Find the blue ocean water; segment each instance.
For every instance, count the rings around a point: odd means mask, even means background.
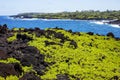
[[[16,27],[18,28],[22,27],[26,28],[30,28],[39,27],[40,29],[51,28],[57,27],[62,28],[66,30],[70,30],[70,29],[74,32],[92,32],[97,33],[102,35],[106,35],[109,31],[110,32],[114,33],[115,37],[120,37],[120,27],[117,26],[113,26],[111,25],[98,23],[94,21],[82,20],[67,20],[61,19],[63,20],[56,19],[58,20],[52,19],[14,19],[7,16],[0,16],[0,25],[7,24],[9,29],[16,28]]]

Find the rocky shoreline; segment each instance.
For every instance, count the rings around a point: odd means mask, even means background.
[[[57,45],[63,47],[64,45],[64,43],[69,42],[68,46],[67,47],[71,50],[76,50],[79,46],[75,40],[70,38],[70,37],[65,36],[65,34],[58,32],[53,31],[55,30],[42,30],[38,28],[31,29],[27,29],[21,30],[23,29],[15,30],[10,30],[8,29],[6,24],[2,26],[0,26],[0,60],[6,61],[7,60],[10,58],[17,60],[16,62],[7,63],[3,62],[0,62],[0,76],[4,77],[5,78],[11,75],[19,77],[19,80],[42,80],[40,76],[44,75],[47,70],[49,69],[46,69],[51,67],[49,66],[56,64],[56,62],[50,62],[50,63],[45,61],[45,55],[37,48],[33,46],[28,45],[28,42],[34,42],[34,38],[25,34],[21,34],[27,32],[33,35],[33,33],[37,36],[35,37],[42,38],[43,35],[46,38],[51,40],[51,37],[53,37],[53,39],[57,39],[61,41],[59,43],[57,42],[45,40],[44,43],[46,48],[47,47],[53,45]],[[79,80],[81,79],[74,76],[76,75],[68,75],[67,73],[63,74],[61,73],[56,75],[57,80],[70,80],[69,76],[75,79]],[[110,32],[107,34],[108,38],[102,38],[105,40],[110,40],[108,39],[113,38],[117,41],[119,41],[120,40],[119,38],[115,38],[113,33],[111,32]],[[72,34],[70,35],[74,36],[73,35],[77,36],[81,36],[82,34],[78,32],[72,32],[72,30],[69,30],[65,32]],[[32,70],[31,70],[28,72],[24,71],[23,67],[27,67],[25,66],[30,67],[32,66]],[[16,39],[12,41],[8,41],[8,38],[14,36],[15,34],[16,32]],[[92,47],[93,45],[92,43],[86,44],[86,42],[81,44],[82,46],[86,46],[87,45]],[[95,33],[89,32],[88,31],[87,35],[93,36],[94,34]],[[71,59],[68,58],[68,59],[64,61],[68,64]],[[116,79],[116,80],[120,77],[116,76],[113,76],[112,79]],[[55,28],[53,29],[60,30],[64,30],[60,28]],[[118,51],[120,50],[116,48],[114,50]],[[51,55],[46,55],[50,58],[51,58]],[[102,35],[96,34],[97,36],[101,36]],[[95,40],[91,39],[92,42],[95,42],[93,41]],[[56,47],[53,47],[53,49],[56,49]],[[98,48],[98,47],[96,44],[95,46]],[[47,52],[45,49],[44,51],[47,53]],[[50,53],[53,53],[51,50]],[[103,55],[103,59],[105,58]],[[95,37],[96,39],[98,38],[96,37]],[[36,43],[35,45],[37,45]],[[79,62],[78,64],[80,64]]]
[[[19,36],[19,38],[17,37],[18,39],[12,42],[8,42],[7,39],[8,37],[13,36],[13,32],[9,30],[8,29],[6,25],[2,25],[4,26],[0,26],[1,31],[0,32],[0,60],[5,60],[9,58],[14,58],[20,61],[20,64],[16,63],[13,64],[13,63],[6,64],[0,63],[0,69],[1,67],[0,71],[0,73],[1,71],[0,76],[5,77],[12,75],[20,76],[20,75],[24,73],[24,71],[23,71],[21,66],[29,66],[33,65],[33,69],[36,69],[34,70],[38,73],[37,74],[41,75],[43,74],[42,70],[44,70],[46,66],[47,66],[49,65],[45,62],[44,61],[44,55],[40,54],[39,50],[38,50],[34,47],[26,45],[28,44],[26,43],[30,40],[32,40],[26,36],[21,35],[17,35]],[[34,72],[29,72],[31,73],[25,73],[25,75],[19,80],[27,80],[31,79],[40,80],[40,78],[37,78],[37,77]],[[20,40],[21,37],[23,40]],[[1,32],[2,31],[4,32]],[[24,36],[24,39],[23,38]]]
[[[17,31],[10,30],[8,29],[6,24],[2,26],[0,26],[0,60],[7,60],[9,58],[13,58],[21,62],[19,63],[11,63],[5,64],[7,63],[1,63],[0,61],[0,76],[4,77],[5,79],[8,76],[13,75],[18,77],[22,75],[20,74],[25,74],[20,78],[18,79],[21,80],[41,80],[40,77],[36,76],[38,75],[40,76],[44,74],[44,72],[43,71],[47,69],[45,68],[52,64],[48,64],[48,63],[44,61],[44,55],[40,53],[40,51],[36,48],[32,46],[30,46],[26,43],[32,40],[32,38],[24,34],[23,35],[21,34],[17,34],[16,39],[18,39],[11,42],[10,43],[7,39],[12,36],[14,36],[14,32],[15,32]],[[23,31],[20,30],[16,32],[20,33],[18,32],[29,32],[29,30],[32,34],[32,32],[36,32],[37,37],[38,36],[43,35],[45,35],[45,31],[43,30],[40,31],[40,33],[39,33],[39,29],[36,28],[36,30],[32,29],[26,29]],[[34,71],[30,72],[24,72],[21,66],[26,66],[30,67],[32,65]],[[69,78],[65,75],[59,74],[61,75],[57,75],[58,79],[59,80],[64,80],[62,79],[69,80]],[[56,44],[54,43],[44,42],[46,43],[46,47],[47,45]],[[59,34],[57,35],[56,36],[56,37],[60,37],[61,35],[61,37],[64,35]],[[52,32],[50,31],[46,32],[50,34]],[[71,44],[75,44],[73,41]]]
[[[119,25],[120,27],[120,20],[112,20],[114,21],[109,21],[108,24],[112,24]]]

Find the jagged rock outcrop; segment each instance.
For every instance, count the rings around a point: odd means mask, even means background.
[[[0,63],[0,76],[5,77],[12,75],[20,76],[22,73],[23,72],[21,66],[17,63],[6,64],[4,63]]]
[[[108,22],[108,24],[115,24],[120,25],[120,20],[116,20]]]
[[[114,39],[114,34],[111,32],[110,32],[106,34],[108,35],[106,36],[113,37]]]
[[[7,25],[5,23],[2,27],[0,24],[0,33],[2,34],[6,34],[8,31]]]

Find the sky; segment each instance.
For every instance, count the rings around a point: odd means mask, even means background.
[[[57,12],[70,11],[70,12],[78,10],[78,11],[85,10],[98,10],[102,11],[109,10],[120,10],[120,0],[0,0],[0,15],[14,15],[19,13],[30,12],[37,12],[52,13],[50,12],[54,13]]]

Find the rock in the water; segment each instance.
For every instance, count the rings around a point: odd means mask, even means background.
[[[116,24],[120,25],[120,20],[117,20],[108,22],[110,24]]]

